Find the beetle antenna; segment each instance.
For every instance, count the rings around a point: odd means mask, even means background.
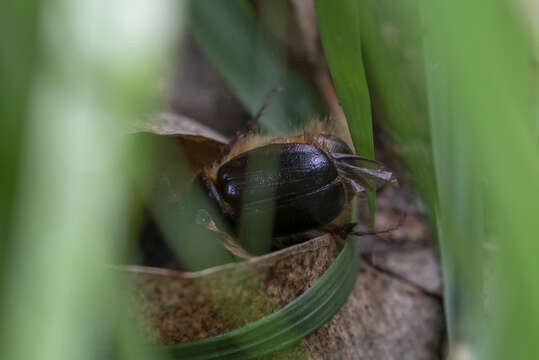
[[[347,223],[342,225],[338,225],[330,224],[324,226],[324,230],[329,233],[337,235],[343,239],[345,239],[350,235],[354,235],[359,237],[364,236],[376,235],[391,232],[397,229],[403,225],[407,217],[407,211],[401,209],[398,222],[394,225],[385,229],[369,231],[356,231],[352,230],[359,224],[355,222]]]
[[[350,186],[354,192],[355,193],[357,194],[362,192],[365,191],[365,188],[357,183],[354,179],[351,178],[346,175],[341,173],[340,175]]]
[[[324,226],[324,230],[332,234],[338,235],[340,238],[345,239],[350,235],[361,236],[368,236],[375,235],[392,232],[397,229],[403,225],[407,217],[407,213],[404,209],[400,214],[397,224],[385,229],[369,231],[355,231],[352,229],[358,225],[354,222],[337,225],[329,224]]]
[[[344,162],[340,162],[339,165],[345,167],[353,173],[358,173],[362,175],[366,175],[372,177],[391,183],[396,183],[397,181],[392,172],[386,170],[380,169],[373,169],[365,168],[349,164]]]
[[[264,102],[255,115],[253,120],[257,123],[258,121],[269,106],[271,104],[271,100],[273,96],[283,91],[283,88],[277,87],[279,88],[274,88],[267,93],[264,99]]]
[[[398,223],[395,225],[385,229],[379,230],[360,232],[353,231],[349,234],[359,236],[378,235],[379,234],[391,232],[397,229],[402,226],[405,221],[407,216],[407,212],[406,211],[402,211],[400,215]]]
[[[375,191],[387,184],[398,186],[398,182],[393,173],[385,168],[382,164],[375,160],[370,159],[366,157],[358,155],[342,153],[330,153],[329,154],[335,161],[336,166],[340,176],[347,182],[356,193],[366,190]],[[361,166],[360,162],[366,162],[365,166]]]

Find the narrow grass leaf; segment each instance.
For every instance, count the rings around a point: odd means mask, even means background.
[[[360,10],[358,1],[350,0],[334,1],[319,0],[315,2],[317,16],[322,42],[335,87],[347,118],[355,148],[359,154],[372,158],[374,157],[374,149],[370,98],[364,70],[361,47],[360,26]]]
[[[538,252],[535,215],[538,211],[539,179],[538,149],[534,115],[536,107],[533,91],[529,35],[525,33],[524,20],[504,1],[489,2],[488,6],[458,0],[448,3],[422,2],[426,36],[425,47],[428,91],[439,196],[441,239],[446,258],[450,259],[454,284],[451,295],[457,299],[453,311],[453,350],[459,351],[458,344],[465,344],[477,357],[486,359],[535,358],[539,353],[534,334],[539,332],[537,307],[539,292],[534,276],[539,270],[534,254]],[[492,283],[486,287],[487,301],[491,306],[486,317],[484,310],[484,271]],[[485,267],[482,260],[485,256],[495,266]]]
[[[356,152],[364,156],[374,159],[374,146],[370,97],[364,69],[361,47],[360,24],[360,9],[358,1],[350,0],[335,1],[321,0],[316,0],[315,4],[318,24],[325,53],[335,87],[346,117]],[[368,199],[372,225],[374,228],[375,204],[375,192],[368,192]]]

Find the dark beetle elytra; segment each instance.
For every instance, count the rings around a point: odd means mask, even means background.
[[[238,214],[254,213],[260,216],[274,216],[273,235],[284,235],[309,230],[331,222],[342,210],[344,203],[344,188],[341,182],[334,162],[327,153],[310,144],[300,143],[277,143],[260,147],[239,155],[219,167],[217,178],[217,188],[223,200],[229,204],[236,218]]]
[[[229,229],[238,236],[240,218],[273,220],[272,236],[285,236],[310,230],[332,223],[344,209],[346,204],[353,196],[366,190],[375,190],[383,185],[394,181],[393,175],[377,162],[354,154],[346,143],[336,136],[323,132],[306,131],[294,137],[269,139],[261,137],[241,137],[229,146],[223,160],[198,176],[197,180],[203,187],[213,206],[210,212],[226,220]]]

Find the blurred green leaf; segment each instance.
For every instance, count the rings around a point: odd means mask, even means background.
[[[191,2],[190,29],[198,43],[224,78],[233,91],[251,115],[255,116],[266,101],[267,96],[273,90],[279,88],[283,90],[271,98],[270,105],[259,120],[263,130],[271,132],[281,132],[296,128],[310,121],[313,116],[325,112],[319,98],[306,82],[286,66],[284,59],[278,58],[271,50],[261,34],[252,11],[244,1],[233,0],[228,1],[196,0]]]
[[[375,121],[392,139],[396,155],[402,159],[411,177],[404,181],[409,181],[416,186],[430,211],[434,226],[436,226],[436,213],[438,209],[438,197],[432,150],[424,62],[423,35],[421,23],[419,2],[378,0],[364,0],[360,2],[360,11],[362,39],[366,71],[373,104]],[[445,291],[444,306],[450,337],[453,333],[453,310],[456,305],[453,288],[454,283],[445,250],[441,252]]]
[[[535,217],[539,210],[539,170],[535,112],[537,99],[533,97],[530,49],[530,34],[524,33],[524,22],[505,1],[490,2],[488,6],[458,0],[448,3],[421,2],[426,35],[425,46],[427,80],[434,154],[439,193],[439,224],[442,249],[452,268],[453,294],[455,300],[453,312],[453,350],[457,351],[459,343],[468,346],[474,354],[486,359],[537,358],[539,351],[535,337],[539,329],[538,313],[539,291],[534,276],[539,270],[539,266],[533,255],[539,250],[536,238]],[[484,307],[484,276],[492,280],[492,286],[486,287],[488,303],[493,305],[485,315]],[[486,267],[482,260],[485,256],[496,266]],[[494,246],[496,252],[488,252]]]
[[[0,26],[2,30],[0,73],[2,131],[2,169],[0,175],[2,256],[0,359],[70,359],[135,358],[144,356],[125,322],[126,315],[118,285],[105,266],[120,261],[122,248],[126,245],[128,202],[126,189],[130,186],[124,170],[122,141],[126,123],[139,116],[139,111],[147,111],[155,96],[156,81],[163,68],[165,55],[171,48],[176,32],[171,16],[179,16],[174,2],[112,1],[75,2],[62,0],[43,2],[12,2],[2,7]]]
[[[417,2],[382,0],[361,0],[360,4],[361,10],[360,16],[365,69],[373,103],[374,120],[387,134],[391,135],[397,155],[403,159],[412,176],[410,180],[415,184],[432,211],[436,208],[437,196],[430,137],[430,131],[423,57],[423,34],[421,30],[421,21]]]
[[[208,221],[213,220],[219,230],[229,232],[227,224],[207,196],[207,190],[196,180],[186,156],[181,145],[188,145],[188,139],[182,142],[176,137],[146,133],[130,134],[130,146],[137,155],[137,163],[133,164],[130,174],[138,193],[144,200],[144,205],[148,211],[145,227],[150,232],[156,232],[156,237],[162,236],[168,247],[174,251],[174,256],[179,262],[184,271],[196,271],[223,264],[233,262],[235,257],[223,246],[224,236],[207,229],[208,223],[197,223],[197,217],[206,216]],[[146,164],[142,170],[140,164]]]
[[[376,114],[387,122],[420,190],[435,215],[439,231],[444,280],[444,300],[450,341],[455,351],[471,351],[477,355],[480,342],[487,342],[490,347],[485,358],[492,358],[495,351],[498,358],[529,358],[532,339],[537,322],[532,304],[536,304],[534,287],[525,285],[536,270],[529,261],[532,248],[525,252],[516,251],[515,240],[529,247],[534,236],[530,222],[524,226],[527,217],[536,212],[530,199],[538,198],[536,170],[537,147],[536,122],[537,97],[532,94],[537,85],[532,83],[530,45],[524,19],[512,12],[502,0],[483,6],[476,4],[471,7],[463,2],[445,3],[365,0],[361,2],[361,25],[369,85],[373,92]],[[505,242],[512,249],[500,253],[501,267],[493,274],[492,267],[486,267],[485,258],[492,262],[493,255],[484,249],[497,246],[495,240]],[[485,291],[489,302],[495,302],[500,306],[492,309],[492,323],[486,323],[483,308]],[[518,320],[505,310],[518,308],[531,318]],[[499,284],[519,284],[519,291],[500,291]],[[485,275],[497,285],[485,288]],[[510,337],[501,335],[508,326],[513,330]],[[509,254],[525,261],[509,261]],[[493,344],[499,344],[505,351],[494,350]],[[525,187],[519,179],[527,178]],[[503,303],[496,300],[505,298],[510,299]],[[500,336],[496,340],[494,328]]]
[[[40,3],[36,1],[28,1],[23,3],[19,2],[5,3],[0,14],[0,87],[3,91],[0,100],[0,212],[0,256],[3,256],[8,249],[15,197],[20,169],[21,144],[25,128],[25,119],[28,115],[29,109],[28,105],[29,99],[28,94],[32,85],[32,80],[35,73],[35,67],[38,60],[38,19],[40,8]],[[5,263],[3,260],[0,269],[0,274]]]

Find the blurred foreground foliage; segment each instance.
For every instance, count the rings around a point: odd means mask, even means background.
[[[63,359],[146,358],[149,349],[142,349],[126,319],[122,298],[115,279],[107,265],[121,261],[128,234],[127,221],[130,211],[125,163],[137,161],[136,151],[126,154],[122,139],[127,123],[149,111],[156,98],[156,80],[160,77],[177,35],[177,20],[181,18],[181,8],[170,1],[106,1],[74,2],[65,0],[6,2],[0,12],[1,35],[0,50],[1,125],[0,224],[1,249],[0,254],[0,357],[4,359]]]
[[[495,0],[488,3],[412,1],[342,1],[337,8],[326,0],[315,1],[331,73],[357,147],[372,155],[372,112],[392,138],[412,177],[431,211],[438,235],[444,273],[445,303],[451,355],[458,358],[470,352],[478,359],[537,358],[539,350],[535,337],[539,330],[539,290],[535,276],[539,271],[535,218],[539,211],[537,16],[534,5]],[[14,2],[3,5],[0,14],[0,114],[1,122],[0,165],[0,357],[8,359],[145,358],[125,318],[119,288],[104,265],[121,261],[131,235],[127,220],[132,209],[127,195],[128,179],[119,163],[131,163],[144,176],[146,168],[136,160],[143,158],[145,148],[133,149],[126,154],[121,139],[126,124],[153,110],[159,83],[182,19],[182,6],[172,1],[96,1],[81,3],[62,0]],[[326,111],[314,89],[265,42],[249,1],[193,1],[188,23],[197,41],[251,115],[255,116],[268,92],[280,86],[285,90],[260,120],[265,131],[281,131],[298,126],[312,115]],[[330,11],[354,11],[341,23]]]

